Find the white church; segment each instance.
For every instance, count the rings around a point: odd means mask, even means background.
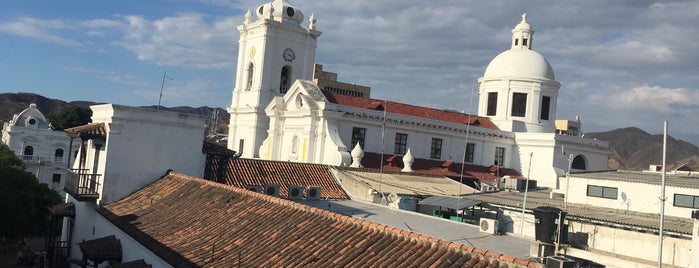
[[[568,171],[595,171],[608,169],[609,142],[583,138],[579,130],[579,121],[557,120],[566,125],[577,125],[578,129],[556,128],[556,112],[560,83],[556,81],[553,69],[544,56],[533,50],[534,30],[527,22],[526,13],[512,31],[511,48],[493,58],[479,81],[478,115],[470,115],[451,111],[380,100],[345,95],[321,90],[312,80],[318,39],[321,35],[312,14],[304,24],[304,13],[284,0],[276,0],[257,7],[255,19],[249,11],[242,25],[237,26],[240,34],[236,80],[231,105],[228,109],[230,117],[228,148],[239,152],[246,158],[326,164],[340,166],[362,166],[361,158],[351,156],[351,150],[356,147],[355,152],[382,154],[389,157],[424,159],[509,168],[538,182],[539,186],[561,189],[562,179]]]
[[[66,179],[66,170],[69,166],[69,161],[71,158],[71,151],[74,155],[78,151],[80,144],[71,142],[71,138],[64,132],[51,129],[49,122],[33,102],[28,107],[19,113],[14,115],[11,120],[3,124],[2,133],[2,143],[7,145],[10,150],[14,151],[17,157],[22,160],[26,170],[35,175],[40,183],[46,184],[49,188],[61,193]]]

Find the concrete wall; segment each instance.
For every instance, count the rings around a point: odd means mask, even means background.
[[[561,247],[561,253],[593,261],[612,267],[657,267],[658,235],[651,233],[643,233],[635,231],[609,227],[574,221],[567,219],[568,229],[569,234],[575,232],[587,233],[588,237],[587,244],[588,250],[575,249],[565,245]],[[523,222],[521,210],[517,209],[505,209],[503,213],[503,219],[499,219],[500,230],[504,231],[512,235],[524,237],[535,241],[535,218],[529,211],[525,212]],[[690,267],[692,239],[665,236],[663,244],[663,264],[680,267]]]
[[[620,181],[616,180],[602,180],[582,178],[573,175],[571,178],[568,202],[624,210],[658,214],[660,210],[660,185]],[[666,186],[666,191],[665,193],[667,200],[665,204],[665,215],[685,218],[689,218],[693,209],[691,208],[677,207],[673,205],[674,194],[694,195],[695,196],[699,195],[697,189],[672,186]],[[617,199],[587,196],[587,185],[611,187],[617,188],[618,192]]]
[[[149,250],[147,248],[117,227],[113,225],[103,217],[97,213],[95,223],[96,227],[95,234],[93,239],[99,238],[112,235],[115,235],[116,239],[119,239],[121,244],[123,257],[122,262],[128,262],[142,259],[153,267],[174,267]],[[106,263],[101,266],[105,267]]]
[[[202,148],[204,137],[204,118],[199,116],[161,111],[106,104],[93,106],[93,122],[105,122],[108,134],[103,154],[100,155],[100,169],[96,172],[102,174],[102,190],[100,204],[108,204],[114,202],[160,178],[170,169],[189,175],[197,177],[203,177],[204,159]]]
[[[653,267],[657,267],[658,246],[658,235],[651,233],[645,233],[601,226],[578,222],[569,222],[569,232],[581,232],[588,233],[588,247],[593,251],[584,253],[574,250],[570,250],[570,255],[581,257],[592,254],[602,262],[602,258],[612,266],[621,267],[646,267],[647,264]],[[689,267],[689,262],[691,255],[691,240],[687,238],[680,238],[665,236],[663,243],[663,263],[680,267]],[[627,262],[635,263],[634,266],[625,266]],[[579,252],[577,255],[572,254]]]

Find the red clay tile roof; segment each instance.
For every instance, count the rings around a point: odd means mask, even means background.
[[[232,156],[236,155],[236,152],[227,148],[227,147],[208,141],[204,141],[202,148],[202,152],[207,155],[219,155]]]
[[[49,207],[49,210],[52,216],[67,216],[74,217],[75,215],[75,207],[74,203],[70,202],[66,203],[60,203]]]
[[[462,163],[451,160],[444,161],[427,159],[415,159],[412,167],[413,173],[425,175],[430,175],[445,176],[453,178],[461,176]],[[514,178],[520,178],[521,176],[517,171],[503,167],[491,166],[482,166],[465,163],[463,166],[464,173],[463,174],[465,179],[476,179],[482,182],[495,182],[498,177],[506,176],[510,176]],[[383,170],[391,172],[400,172],[404,166],[402,156],[392,155],[384,155],[384,161]],[[379,169],[380,155],[381,154],[366,152],[361,162],[364,167],[370,169]]]
[[[176,173],[170,172],[158,181],[117,202],[98,208],[98,212],[116,226],[174,267],[369,267],[543,267],[539,264],[480,250],[469,246],[430,237],[303,205],[298,203]]]
[[[267,184],[276,184],[280,185],[279,195],[284,197],[288,196],[289,190],[289,186],[293,185],[306,187],[311,186],[321,186],[321,193],[320,197],[326,199],[349,199],[348,195],[342,188],[330,171],[328,165],[291,162],[239,158],[235,159],[231,157],[207,156],[204,179],[214,181],[241,188],[245,188],[251,185],[259,186],[263,187]]]
[[[83,140],[96,138],[100,138],[105,139],[106,137],[106,131],[104,123],[92,123],[84,125],[75,127],[63,130],[71,136],[78,136]]]
[[[379,100],[367,98],[344,95],[327,91],[323,92],[329,102],[341,105],[365,109],[378,110],[382,111],[385,109],[387,113],[392,113],[423,118],[460,124],[467,124],[480,127],[497,130],[498,128],[488,117],[481,117],[474,115],[469,115],[462,113],[412,105],[388,101]]]

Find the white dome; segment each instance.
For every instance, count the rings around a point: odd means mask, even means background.
[[[484,73],[484,78],[505,77],[539,78],[555,80],[554,72],[550,64],[542,55],[535,51],[527,49],[511,49],[501,53],[490,62]]]

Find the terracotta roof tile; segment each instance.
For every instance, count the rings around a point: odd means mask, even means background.
[[[84,140],[96,138],[100,138],[105,139],[107,134],[106,129],[104,123],[90,123],[88,124],[67,129],[63,130],[70,136],[77,136]]]
[[[466,114],[457,112],[400,103],[345,95],[324,91],[322,92],[331,103],[358,108],[376,110],[381,111],[386,110],[387,113],[391,113],[428,119],[460,124],[467,124],[497,130],[498,128],[489,118]]]
[[[230,156],[231,157],[236,155],[236,152],[227,148],[227,147],[208,141],[204,141],[202,148],[202,152],[207,155],[209,155]]]
[[[427,267],[433,264],[448,266],[459,263],[458,267],[471,267],[483,263],[501,263],[513,268],[517,265],[498,259],[479,255],[449,246],[450,242],[412,233],[395,232],[393,228],[346,216],[313,208],[297,203],[225,185],[170,172],[166,176],[120,201],[98,208],[97,212],[171,265],[178,267],[236,267],[269,267],[276,266],[299,267],[361,267],[366,265],[388,267]],[[472,261],[470,265],[464,259]]]
[[[417,159],[416,157],[412,166],[413,172],[415,174],[440,176],[444,176],[459,180],[462,169],[462,163],[456,162],[449,160],[444,161],[428,159]],[[515,178],[519,178],[523,177],[517,171],[508,168],[500,167],[494,165],[490,166],[482,166],[467,163],[463,165],[463,171],[464,179],[472,179],[484,182],[493,182],[497,180],[497,177],[508,176]],[[401,157],[394,155],[385,154],[384,159],[383,172],[389,172],[400,173],[404,165]],[[381,154],[366,152],[361,162],[365,169],[380,169]]]
[[[74,203],[70,202],[66,203],[60,203],[49,207],[49,210],[52,216],[71,216],[71,217],[75,216],[75,207]]]
[[[291,162],[239,158],[207,156],[205,172],[205,179],[222,183],[244,189],[248,186],[253,185],[263,187],[267,184],[276,184],[280,186],[279,195],[284,198],[288,197],[290,186],[295,185],[304,187],[315,186],[321,186],[320,197],[324,199],[349,199],[348,195],[342,188],[330,171],[328,165]],[[308,195],[306,190],[304,195]]]

